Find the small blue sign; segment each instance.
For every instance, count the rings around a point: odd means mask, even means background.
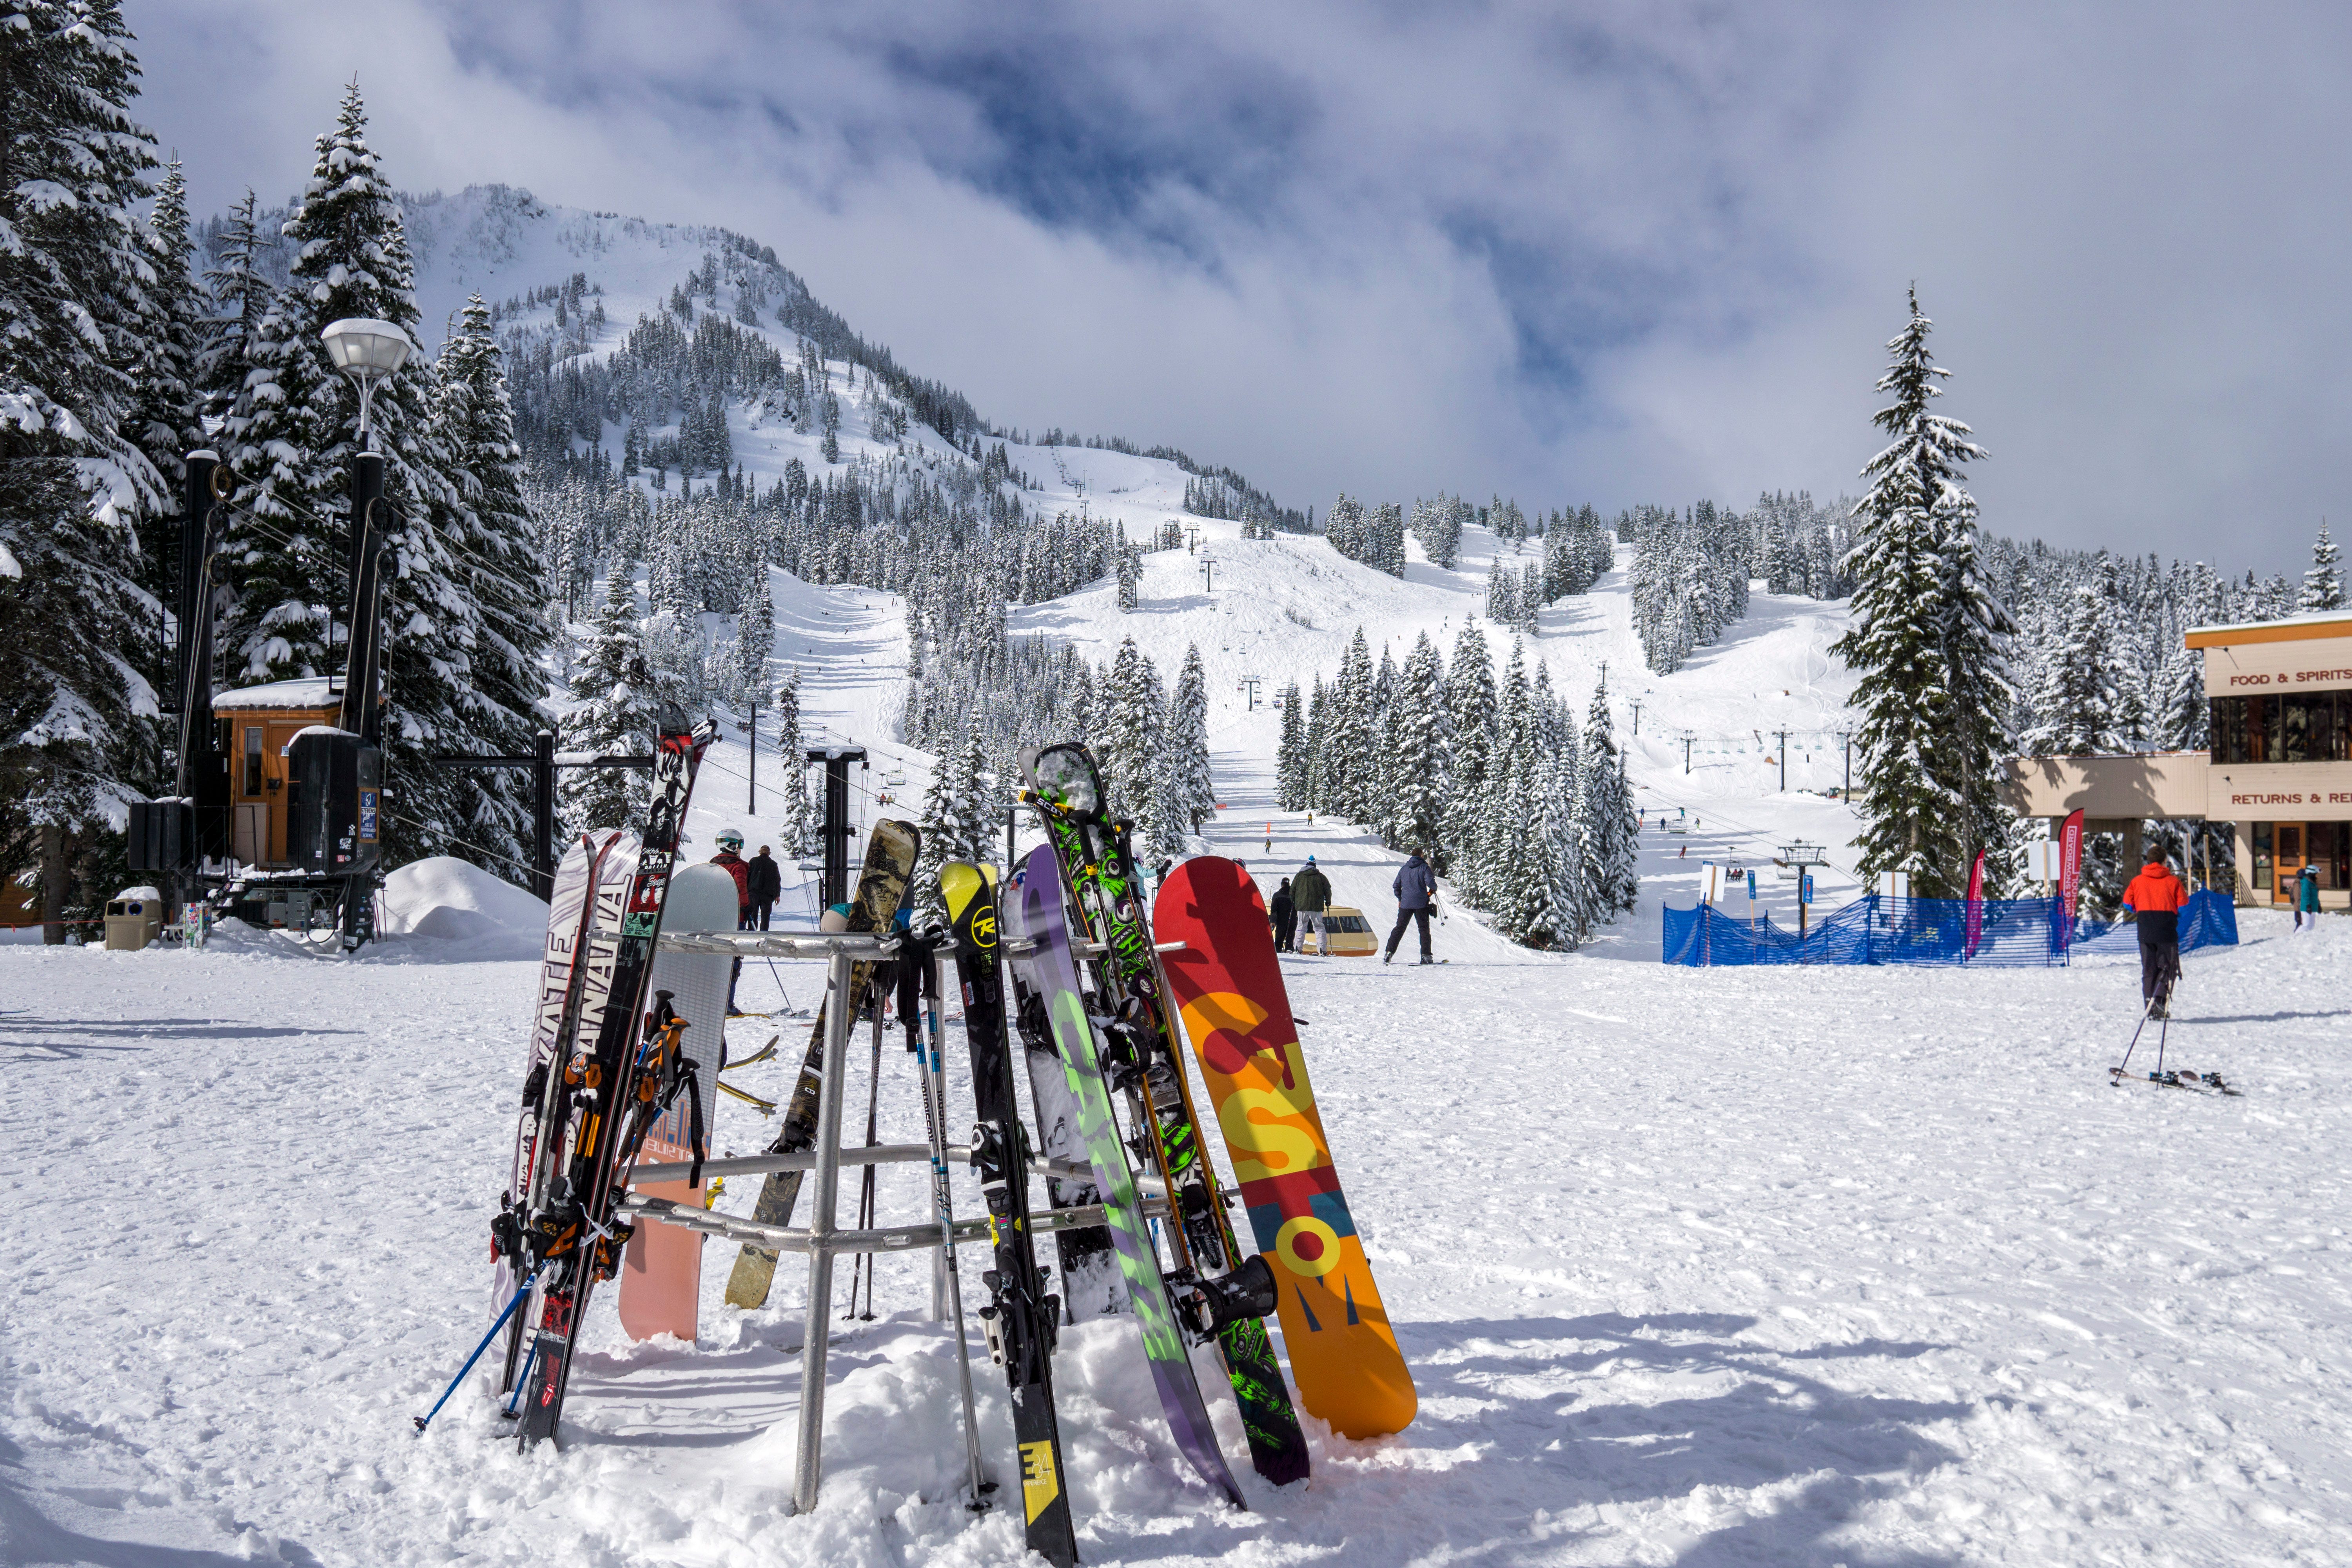
[[[1811,872],[1802,875],[1801,882],[1801,902],[1809,904],[1814,900],[1813,879]]]
[[[359,837],[362,842],[374,842],[378,837],[377,826],[378,790],[363,787],[359,793]]]
[[[1757,876],[1756,870],[1750,869],[1746,874],[1748,896],[1751,901],[1755,900],[1758,893]]]

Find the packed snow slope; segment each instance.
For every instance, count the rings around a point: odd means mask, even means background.
[[[2133,1012],[2136,974],[2119,964],[2053,971],[1691,971],[1497,952],[1440,931],[1440,968],[1307,960],[1286,964],[1338,1159],[1423,1396],[1419,1419],[1397,1437],[1355,1444],[1313,1429],[1314,1480],[1277,1493],[1241,1468],[1248,1514],[1213,1501],[1173,1455],[1128,1322],[1069,1330],[1056,1363],[1065,1443],[1087,1563],[2331,1563],[2352,1531],[2351,1394],[2329,1370],[2352,1359],[2352,1256],[2343,1218],[2352,1073],[2342,1055],[2352,923],[2291,939],[2268,913],[2248,915],[2246,946],[2189,958],[2170,1060],[2224,1071],[2247,1091],[2232,1100],[2105,1082]],[[394,938],[355,963],[323,963],[266,942],[203,953],[12,947],[0,953],[0,1166],[21,1198],[0,1222],[11,1268],[0,1298],[0,1557],[6,1563],[985,1563],[1020,1557],[1017,1516],[962,1507],[950,1338],[927,1317],[923,1270],[902,1258],[878,1270],[872,1321],[836,1321],[823,1501],[814,1517],[788,1518],[804,1277],[787,1263],[763,1311],[720,1305],[730,1248],[711,1249],[699,1342],[625,1344],[605,1297],[589,1325],[562,1450],[518,1458],[478,1389],[463,1390],[426,1437],[411,1430],[487,1322],[487,1221],[503,1171],[530,984],[528,963],[417,961],[430,942]],[[908,1057],[881,1052],[882,1137],[919,1135]],[[978,1365],[984,1452],[1009,1489],[1013,1457],[1002,1379]],[[745,1005],[814,998],[813,969],[751,966]],[[1276,818],[1282,843],[1345,862],[1357,853],[1340,828]],[[920,1173],[887,1170],[877,1197],[886,1217],[922,1212]],[[773,1125],[727,1100],[716,1142],[747,1151]],[[803,1038],[806,1019],[742,1019],[734,1048]],[[1234,1406],[1202,1363],[1227,1451],[1243,1452]],[[789,1081],[774,1064],[738,1075],[763,1094]],[[957,1048],[950,1104],[971,1103]]]

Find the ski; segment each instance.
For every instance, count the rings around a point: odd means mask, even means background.
[[[1037,1264],[1030,1226],[1025,1141],[1020,1122],[1006,1026],[993,868],[952,860],[940,868],[941,892],[951,927],[975,1100],[974,1163],[988,1212],[994,1268],[982,1277],[991,1300],[980,1310],[992,1360],[1005,1371],[1013,1410],[1028,1548],[1061,1568],[1076,1563],[1076,1542],[1055,1407],[1050,1360],[1056,1338],[1059,1300],[1045,1290],[1046,1276]]]
[[[553,887],[538,1001],[526,1052],[524,1089],[513,1144],[509,1180],[499,1204],[502,1211],[513,1207],[517,1194],[532,1191],[540,1145],[541,1065],[567,1054],[577,1024],[585,963],[596,913],[599,868],[609,847],[622,833],[584,834],[565,854]],[[503,1323],[509,1324],[498,1393],[502,1397],[512,1387],[525,1332],[525,1316],[513,1310],[519,1280],[508,1255],[493,1241],[494,1300]]]
[[[1308,1451],[1263,1317],[1278,1307],[1273,1274],[1265,1261],[1243,1256],[1202,1141],[1176,1030],[1167,1011],[1165,982],[1144,914],[1128,825],[1107,816],[1098,769],[1084,746],[1065,744],[1020,754],[1030,798],[1044,821],[1080,929],[1101,951],[1093,962],[1118,1085],[1128,1092],[1181,1223],[1169,1232],[1180,1273],[1172,1282],[1180,1305],[1195,1331],[1216,1338],[1241,1411],[1255,1468],[1276,1486],[1304,1479],[1311,1470]]]
[[[2220,1074],[2212,1072],[2200,1073],[2188,1069],[2171,1069],[2134,1074],[2120,1067],[2108,1068],[2111,1080],[2116,1085],[2142,1084],[2153,1087],[2179,1089],[2210,1095],[2242,1097],[2243,1091],[2225,1082]]]
[[[1052,848],[1043,846],[1032,853],[1022,875],[1018,924],[1007,951],[1043,1003],[1077,1111],[1079,1125],[1103,1197],[1104,1208],[1159,1395],[1177,1447],[1201,1479],[1238,1508],[1247,1507],[1220,1451],[1150,1236],[1105,1080],[1070,942],[1067,904]]]
[[[1342,1188],[1268,931],[1265,910],[1246,870],[1229,859],[1202,856],[1176,867],[1158,892],[1153,930],[1161,943],[1181,943],[1163,963],[1168,993],[1191,1039],[1255,1239],[1280,1285],[1279,1314],[1293,1377],[1304,1407],[1349,1437],[1366,1438],[1402,1430],[1417,1412],[1417,1397]]]
[[[667,723],[656,739],[651,804],[614,952],[607,998],[591,1047],[576,1042],[570,1057],[548,1063],[544,1098],[558,1112],[541,1121],[550,1156],[540,1163],[542,1173],[562,1169],[520,1209],[503,1212],[493,1230],[519,1276],[542,1278],[520,1414],[520,1445],[526,1449],[555,1436],[583,1313],[595,1284],[615,1273],[630,1227],[614,1222],[620,1176],[650,1120],[668,1109],[667,1100],[649,1092],[649,1068],[662,1076],[661,1089],[673,1098],[682,1084],[672,1067],[677,1030],[665,1028],[666,1056],[651,1030],[640,1046],[641,1016],[668,881],[697,767],[717,728],[709,720],[690,730]]]
[[[856,893],[842,930],[862,932],[888,931],[906,900],[919,847],[919,830],[910,823],[887,818],[877,823],[868,840]],[[854,963],[847,996],[827,996],[819,1009],[796,1084],[782,1125],[766,1153],[803,1152],[814,1145],[822,1081],[826,1006],[847,1006],[854,1020],[871,980],[872,963]],[[730,1305],[747,1310],[763,1306],[770,1291],[778,1254],[772,1249],[746,1243],[731,1270],[725,1299]],[[789,1226],[804,1173],[772,1173],[764,1178],[751,1217],[764,1225]]]

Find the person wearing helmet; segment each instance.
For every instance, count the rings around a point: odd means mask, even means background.
[[[726,868],[738,887],[739,929],[750,929],[752,900],[750,889],[750,868],[741,853],[745,839],[739,829],[725,828],[716,836],[719,849],[710,863]]]

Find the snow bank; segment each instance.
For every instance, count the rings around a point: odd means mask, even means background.
[[[486,960],[535,957],[544,940],[549,905],[534,896],[465,861],[446,855],[412,862],[389,874],[383,892],[383,934],[467,944],[466,957]]]

